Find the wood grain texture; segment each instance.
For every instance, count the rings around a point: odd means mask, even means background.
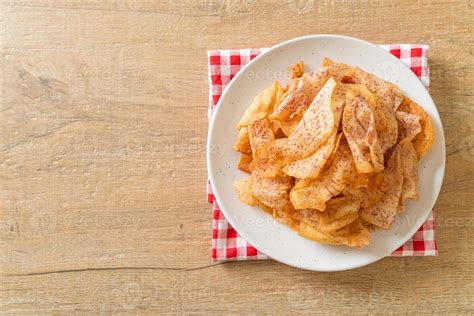
[[[383,313],[474,314],[474,214],[473,17],[473,1],[320,1],[304,0],[276,2],[251,0],[221,1],[214,0],[159,2],[127,0],[107,1],[25,0],[1,2],[0,189],[0,312],[17,314],[164,313],[194,314],[215,312],[280,314],[285,313]],[[347,34],[377,43],[429,43],[432,79],[431,91],[444,123],[448,156],[444,185],[436,207],[439,256],[435,258],[387,258],[369,266],[340,273],[314,273],[295,269],[272,261],[210,264],[211,211],[205,199],[207,116],[208,94],[206,49],[241,47],[266,47],[297,36],[317,33]]]

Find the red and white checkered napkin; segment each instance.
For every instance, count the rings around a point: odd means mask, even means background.
[[[212,225],[213,232],[212,239],[212,261],[241,260],[265,259],[269,258],[245,241],[228,222],[221,211],[213,194],[212,188],[208,180],[208,202],[212,204],[214,213]],[[259,54],[268,49],[247,49],[213,50],[208,51],[209,63],[210,103],[208,114],[209,121],[220,97],[225,88],[240,69]],[[426,54],[429,46],[424,45],[402,44],[379,45],[399,59],[417,75],[425,86],[429,87],[429,71]],[[392,253],[392,256],[437,256],[437,247],[434,235],[435,229],[433,211],[426,221],[409,241]]]

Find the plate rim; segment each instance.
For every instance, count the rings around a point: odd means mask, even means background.
[[[380,51],[394,61],[406,67],[399,59],[380,47],[370,42],[349,36],[333,34],[313,34],[294,38],[284,41],[273,46],[260,54],[240,69],[223,91],[215,108],[208,129],[208,136],[206,146],[206,160],[209,180],[213,189],[213,194],[219,205],[220,210],[223,212],[227,220],[242,238],[258,250],[263,253],[260,249],[262,248],[258,241],[249,242],[244,232],[243,235],[236,224],[227,216],[227,212],[222,206],[220,194],[216,188],[214,176],[214,169],[211,162],[212,150],[210,150],[212,145],[211,142],[218,114],[222,108],[221,104],[232,87],[245,72],[252,64],[281,47],[300,41],[311,39],[342,39],[357,42],[361,44],[367,45]],[[268,257],[284,264],[301,269],[322,272],[335,272],[356,269],[376,262],[388,256],[397,249],[408,241],[424,223],[432,211],[437,200],[443,184],[445,174],[446,158],[446,154],[444,130],[440,115],[436,105],[427,89],[423,85],[418,77],[411,71],[409,76],[415,77],[419,84],[424,88],[427,95],[434,106],[439,120],[441,131],[441,139],[437,140],[442,142],[441,177],[439,186],[437,192],[434,192],[436,197],[432,203],[429,211],[419,219],[423,219],[418,226],[415,222],[407,234],[408,238],[402,238],[400,244],[391,251],[379,257],[375,258],[363,263],[353,265],[349,267],[333,268],[324,269],[324,268],[299,265],[276,256]]]

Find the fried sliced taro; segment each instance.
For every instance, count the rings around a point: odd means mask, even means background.
[[[401,151],[399,147],[395,147],[390,154],[390,157],[387,162],[387,166],[384,171],[384,183],[383,187],[379,189],[383,194],[381,198],[372,206],[368,208],[361,209],[360,214],[363,219],[367,222],[381,228],[389,229],[397,212],[401,194],[403,182],[403,174],[401,160]]]
[[[344,108],[342,122],[342,128],[351,150],[354,160],[358,172],[363,173],[377,172],[384,168],[384,157],[378,135],[374,112],[377,107],[377,101],[373,95],[363,87],[355,87],[346,92],[346,104]]]
[[[345,186],[342,192],[343,195],[349,197],[355,201],[360,204],[361,208],[369,208],[376,204],[382,197],[387,189],[386,186],[384,172],[377,172],[379,173],[363,174],[359,174],[355,176],[352,180],[352,182]]]
[[[290,78],[293,79],[301,77],[304,73],[304,64],[303,60],[302,60],[297,63],[293,65],[288,67],[288,69],[290,72]]]
[[[284,149],[285,160],[290,163],[296,160],[300,160],[308,157],[314,153],[324,144],[337,128],[340,120],[345,99],[345,88],[333,79],[329,79],[313,101],[296,128],[288,137],[288,141]]]
[[[334,220],[332,225],[329,230],[325,230],[319,219],[323,213],[318,214],[319,212],[312,210],[304,210],[299,229],[299,234],[304,237],[325,244],[342,245],[346,245],[350,247],[362,248],[370,243],[370,231],[354,213],[347,214],[339,220]]]
[[[332,157],[327,167],[323,170],[321,175],[316,179],[304,179],[298,180],[290,193],[290,199],[296,209],[304,209],[309,208],[324,211],[326,206],[326,202],[343,191],[348,181],[354,176],[355,168],[349,148],[345,139],[341,139],[338,148]]]
[[[234,183],[234,187],[241,202],[252,206],[257,206],[258,204],[258,200],[253,196],[251,186],[251,179],[249,176],[248,178],[241,180],[235,181]]]
[[[273,214],[272,212],[273,218],[274,218],[278,221],[289,226],[294,230],[298,230],[300,221],[299,221],[295,215],[296,211],[291,204],[290,202],[282,207],[279,207],[273,208]]]
[[[401,195],[399,201],[398,211],[400,212],[404,211],[404,206],[406,198],[407,199],[417,200],[419,198],[418,185],[418,164],[416,152],[414,147],[412,143],[409,139],[405,139],[396,146],[399,146],[400,154],[403,159],[401,159],[401,165],[403,177],[403,182],[402,186]]]
[[[238,138],[233,147],[233,149],[243,154],[251,155],[252,154],[252,150],[250,144],[248,131],[247,127],[242,127],[239,131],[239,133]]]
[[[251,169],[250,169],[253,159],[252,155],[242,154],[241,153],[241,157],[239,161],[238,168],[243,171],[246,172],[250,173]]]
[[[269,122],[265,119],[256,120],[252,121],[248,127],[248,131],[250,147],[255,160],[255,158],[259,157],[259,151],[267,144],[275,139],[274,135]]]
[[[253,121],[262,119],[266,117],[273,112],[275,105],[279,104],[284,93],[283,89],[278,82],[274,82],[271,86],[264,90],[259,93],[254,99],[252,103],[246,110],[240,120],[237,127],[239,130],[243,127],[247,126]]]
[[[319,229],[328,232],[332,232],[340,229],[343,227],[348,225],[359,218],[359,214],[358,213],[360,206],[358,203],[349,198],[345,197],[339,198],[334,198],[328,201],[326,209],[324,212],[319,212],[315,214],[318,217]]]
[[[414,137],[412,141],[416,151],[418,159],[425,155],[431,148],[434,142],[434,131],[432,123],[430,118],[428,114],[424,111],[422,107],[407,97],[403,96],[403,101],[397,110],[409,113],[418,117],[421,128],[421,131]]]
[[[303,79],[299,79],[292,81],[288,89],[283,96],[281,101],[270,116],[270,119],[274,119],[280,121],[289,121],[295,117],[302,115],[307,108],[309,102],[304,92]]]
[[[266,205],[272,208],[276,208],[283,207],[289,203],[289,192],[294,184],[294,180],[290,177],[284,176],[267,177],[259,170],[253,170],[251,175],[252,187],[252,192],[253,196],[257,198],[261,202]]]
[[[318,177],[326,162],[329,158],[334,149],[336,142],[336,130],[334,130],[333,134],[329,137],[325,144],[320,148],[312,155],[307,158],[301,160],[297,160],[288,164],[283,168],[283,172],[288,175],[297,178],[315,179]]]
[[[398,138],[398,142],[407,139],[411,142],[421,131],[420,119],[418,116],[405,112],[401,111],[397,111],[396,113],[399,129]]]
[[[287,139],[275,139],[270,124],[266,119],[253,121],[248,127],[249,133],[249,137],[253,155],[253,160],[250,165],[251,175],[251,183],[252,195],[265,205],[272,208],[282,207],[289,203],[289,191],[293,185],[294,181],[291,177],[284,175],[281,171],[283,164],[282,148]]]
[[[373,109],[381,148],[383,153],[397,143],[398,130],[398,126],[395,114],[395,111],[399,106],[402,101],[402,96],[398,88],[394,85],[375,76],[364,71],[357,67],[353,67],[342,63],[336,63],[329,60],[324,62],[328,66],[330,75],[342,82],[359,84],[364,86],[375,96],[378,101],[378,106]]]
[[[296,80],[291,81],[290,86],[283,96],[281,102],[276,106],[274,111],[271,115],[270,118],[275,120],[287,122],[297,118],[301,119],[301,117],[313,100],[317,94],[323,87],[329,78],[329,72],[323,68],[310,73],[306,73]]]
[[[257,206],[261,208],[268,213],[272,214],[273,210],[273,209],[261,203],[252,193],[252,181],[251,176],[247,178],[242,180],[238,180],[234,182],[234,187],[241,202],[247,204],[251,206]]]

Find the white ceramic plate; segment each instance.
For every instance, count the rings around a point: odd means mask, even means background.
[[[335,271],[355,268],[369,264],[389,255],[410,238],[427,218],[439,194],[445,170],[445,143],[441,121],[435,105],[426,89],[412,71],[391,54],[372,44],[358,39],[335,35],[316,35],[297,38],[277,45],[260,55],[247,65],[237,74],[223,93],[213,117],[210,127],[207,148],[207,159],[209,174],[216,199],[227,219],[240,235],[259,250],[274,259],[286,264],[305,269],[320,271]],[[432,149],[419,163],[420,178],[419,183],[420,197],[419,201],[408,201],[406,212],[397,216],[391,230],[372,233],[372,240],[370,245],[361,250],[340,246],[323,245],[303,238],[286,226],[277,222],[269,215],[258,208],[242,204],[234,191],[233,184],[235,180],[246,178],[249,175],[237,169],[239,154],[231,148],[237,136],[236,124],[256,94],[276,80],[285,85],[288,77],[287,67],[301,60],[305,63],[305,72],[319,68],[325,55],[334,60],[359,67],[399,86],[405,95],[424,107],[432,119],[435,132],[435,141]]]

